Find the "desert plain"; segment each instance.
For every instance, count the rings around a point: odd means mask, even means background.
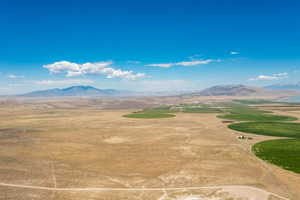
[[[166,200],[300,200],[300,175],[280,168],[259,159],[251,152],[251,146],[257,142],[274,138],[266,136],[241,133],[227,128],[227,124],[215,114],[209,113],[178,113],[174,118],[154,119],[135,119],[122,116],[143,108],[171,101],[178,103],[181,99],[159,99],[154,101],[134,99],[122,99],[117,101],[113,99],[95,100],[91,99],[53,100],[37,100],[33,101],[19,100],[2,100],[0,107],[0,199],[46,200]],[[300,118],[300,112],[280,107],[264,105],[264,109],[268,109],[283,114]],[[239,135],[251,136],[253,140],[238,140]],[[184,103],[199,101],[209,101],[209,99],[189,99]],[[218,97],[215,101],[222,101]]]

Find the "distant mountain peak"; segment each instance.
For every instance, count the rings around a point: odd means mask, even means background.
[[[66,88],[64,88],[64,90],[77,89],[83,89],[84,90],[91,89],[100,90],[92,86],[84,85],[76,85],[78,86],[73,86]]]
[[[79,85],[77,86],[73,86],[61,89],[56,88],[47,90],[36,91],[21,95],[21,96],[26,97],[51,97],[78,96],[116,96],[121,95],[123,96],[127,94],[127,95],[131,92],[118,90],[110,89],[99,89],[92,86]]]
[[[61,89],[64,91],[101,91],[101,90],[91,86],[77,85],[79,86],[72,86],[67,88]]]
[[[199,95],[204,96],[246,96],[254,93],[262,89],[258,88],[252,87],[239,84],[235,85],[217,85],[200,91]]]

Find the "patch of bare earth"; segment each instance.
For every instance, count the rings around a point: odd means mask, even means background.
[[[80,200],[84,199],[107,200],[133,199],[152,200],[182,199],[193,200],[199,199],[216,200],[239,200],[243,199],[254,200],[275,200],[279,197],[267,195],[263,192],[240,187],[207,189],[183,189],[189,187],[224,186],[228,185],[249,186],[280,195],[295,200],[300,199],[300,176],[263,162],[255,157],[249,150],[252,143],[266,139],[262,136],[251,135],[254,139],[250,141],[237,140],[237,136],[241,134],[228,129],[226,124],[214,114],[177,114],[176,118],[156,119],[135,119],[121,117],[133,110],[102,110],[79,106],[83,102],[73,103],[66,109],[67,103],[56,103],[51,102],[46,105],[44,103],[0,108],[0,183],[6,183],[57,188],[178,188],[177,190],[167,191],[163,189],[151,191],[57,191],[0,186],[0,199],[7,199]]]

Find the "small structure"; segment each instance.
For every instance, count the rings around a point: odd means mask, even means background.
[[[246,137],[244,136],[238,136],[238,139],[246,139]]]
[[[238,136],[238,139],[242,139],[242,140],[246,139],[250,140],[254,139],[252,137],[240,136]]]

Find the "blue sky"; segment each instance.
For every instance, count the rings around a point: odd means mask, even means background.
[[[258,0],[245,1],[235,0],[162,0],[142,1],[135,0],[119,1],[115,0],[105,1],[100,0],[70,1],[63,0],[39,1],[3,0],[0,7],[0,94],[11,94],[27,92],[33,90],[60,87],[66,87],[72,85],[91,85],[101,88],[113,88],[145,91],[182,90],[195,90],[218,84],[243,84],[261,86],[278,83],[291,83],[299,81],[300,67],[299,53],[300,49],[300,2],[288,0],[284,1]]]

